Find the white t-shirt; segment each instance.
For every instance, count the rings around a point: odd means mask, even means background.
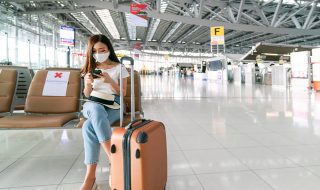
[[[106,83],[101,80],[102,79],[96,78],[93,83],[93,88],[96,92],[97,91],[108,94],[115,94],[117,93],[113,88],[110,83]],[[103,72],[101,73],[108,73],[111,78],[118,84],[118,82],[120,78],[120,69],[121,65],[119,63],[118,65],[109,69],[99,69]],[[126,78],[130,75],[127,70],[123,65],[122,67],[122,78]]]

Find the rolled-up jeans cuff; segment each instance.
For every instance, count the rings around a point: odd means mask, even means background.
[[[84,161],[85,165],[93,165],[98,164],[99,160],[98,161],[88,162],[85,161],[85,163]]]

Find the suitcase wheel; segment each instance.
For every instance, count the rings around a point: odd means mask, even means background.
[[[111,147],[111,153],[115,153],[116,151],[116,146],[113,144]]]
[[[140,144],[145,143],[148,141],[148,134],[146,132],[142,131],[138,134],[136,141],[138,141],[136,142]]]

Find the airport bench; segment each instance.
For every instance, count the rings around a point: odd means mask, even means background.
[[[13,111],[15,98],[15,94],[17,86],[17,78],[18,74],[16,70],[10,69],[6,69],[0,68],[0,113],[12,113]]]
[[[43,96],[42,94],[44,87],[48,71],[46,70],[39,70],[35,75],[31,83],[28,93],[24,110],[27,115],[17,115],[7,116],[0,118],[0,128],[29,128],[60,127],[64,126],[68,122],[78,118],[80,110],[79,102],[81,81],[79,72],[75,71],[69,71],[70,73],[69,80],[67,86],[66,96]]]
[[[0,69],[9,69],[16,70],[17,72],[17,87],[15,93],[14,100],[14,110],[24,110],[24,107],[29,88],[32,78],[31,70],[27,67],[17,66],[0,66]]]

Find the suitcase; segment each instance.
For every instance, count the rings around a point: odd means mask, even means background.
[[[110,159],[111,167],[111,190],[164,190],[166,185],[167,177],[167,152],[165,127],[161,122],[150,120],[142,119],[134,121],[134,114],[131,114],[131,123],[127,126],[114,129],[111,139],[111,155]],[[131,80],[133,81],[133,59],[130,57],[123,57],[120,62],[130,61],[131,69]],[[131,113],[135,113],[135,106],[131,105]],[[134,98],[133,88],[131,85],[131,99]],[[124,112],[122,106],[121,107],[120,113]],[[122,97],[122,92],[120,92],[120,96]],[[130,102],[134,104],[133,99]],[[122,83],[120,79],[120,87]],[[123,105],[122,99],[121,101],[121,105]],[[122,114],[121,115],[121,122],[122,120]]]

